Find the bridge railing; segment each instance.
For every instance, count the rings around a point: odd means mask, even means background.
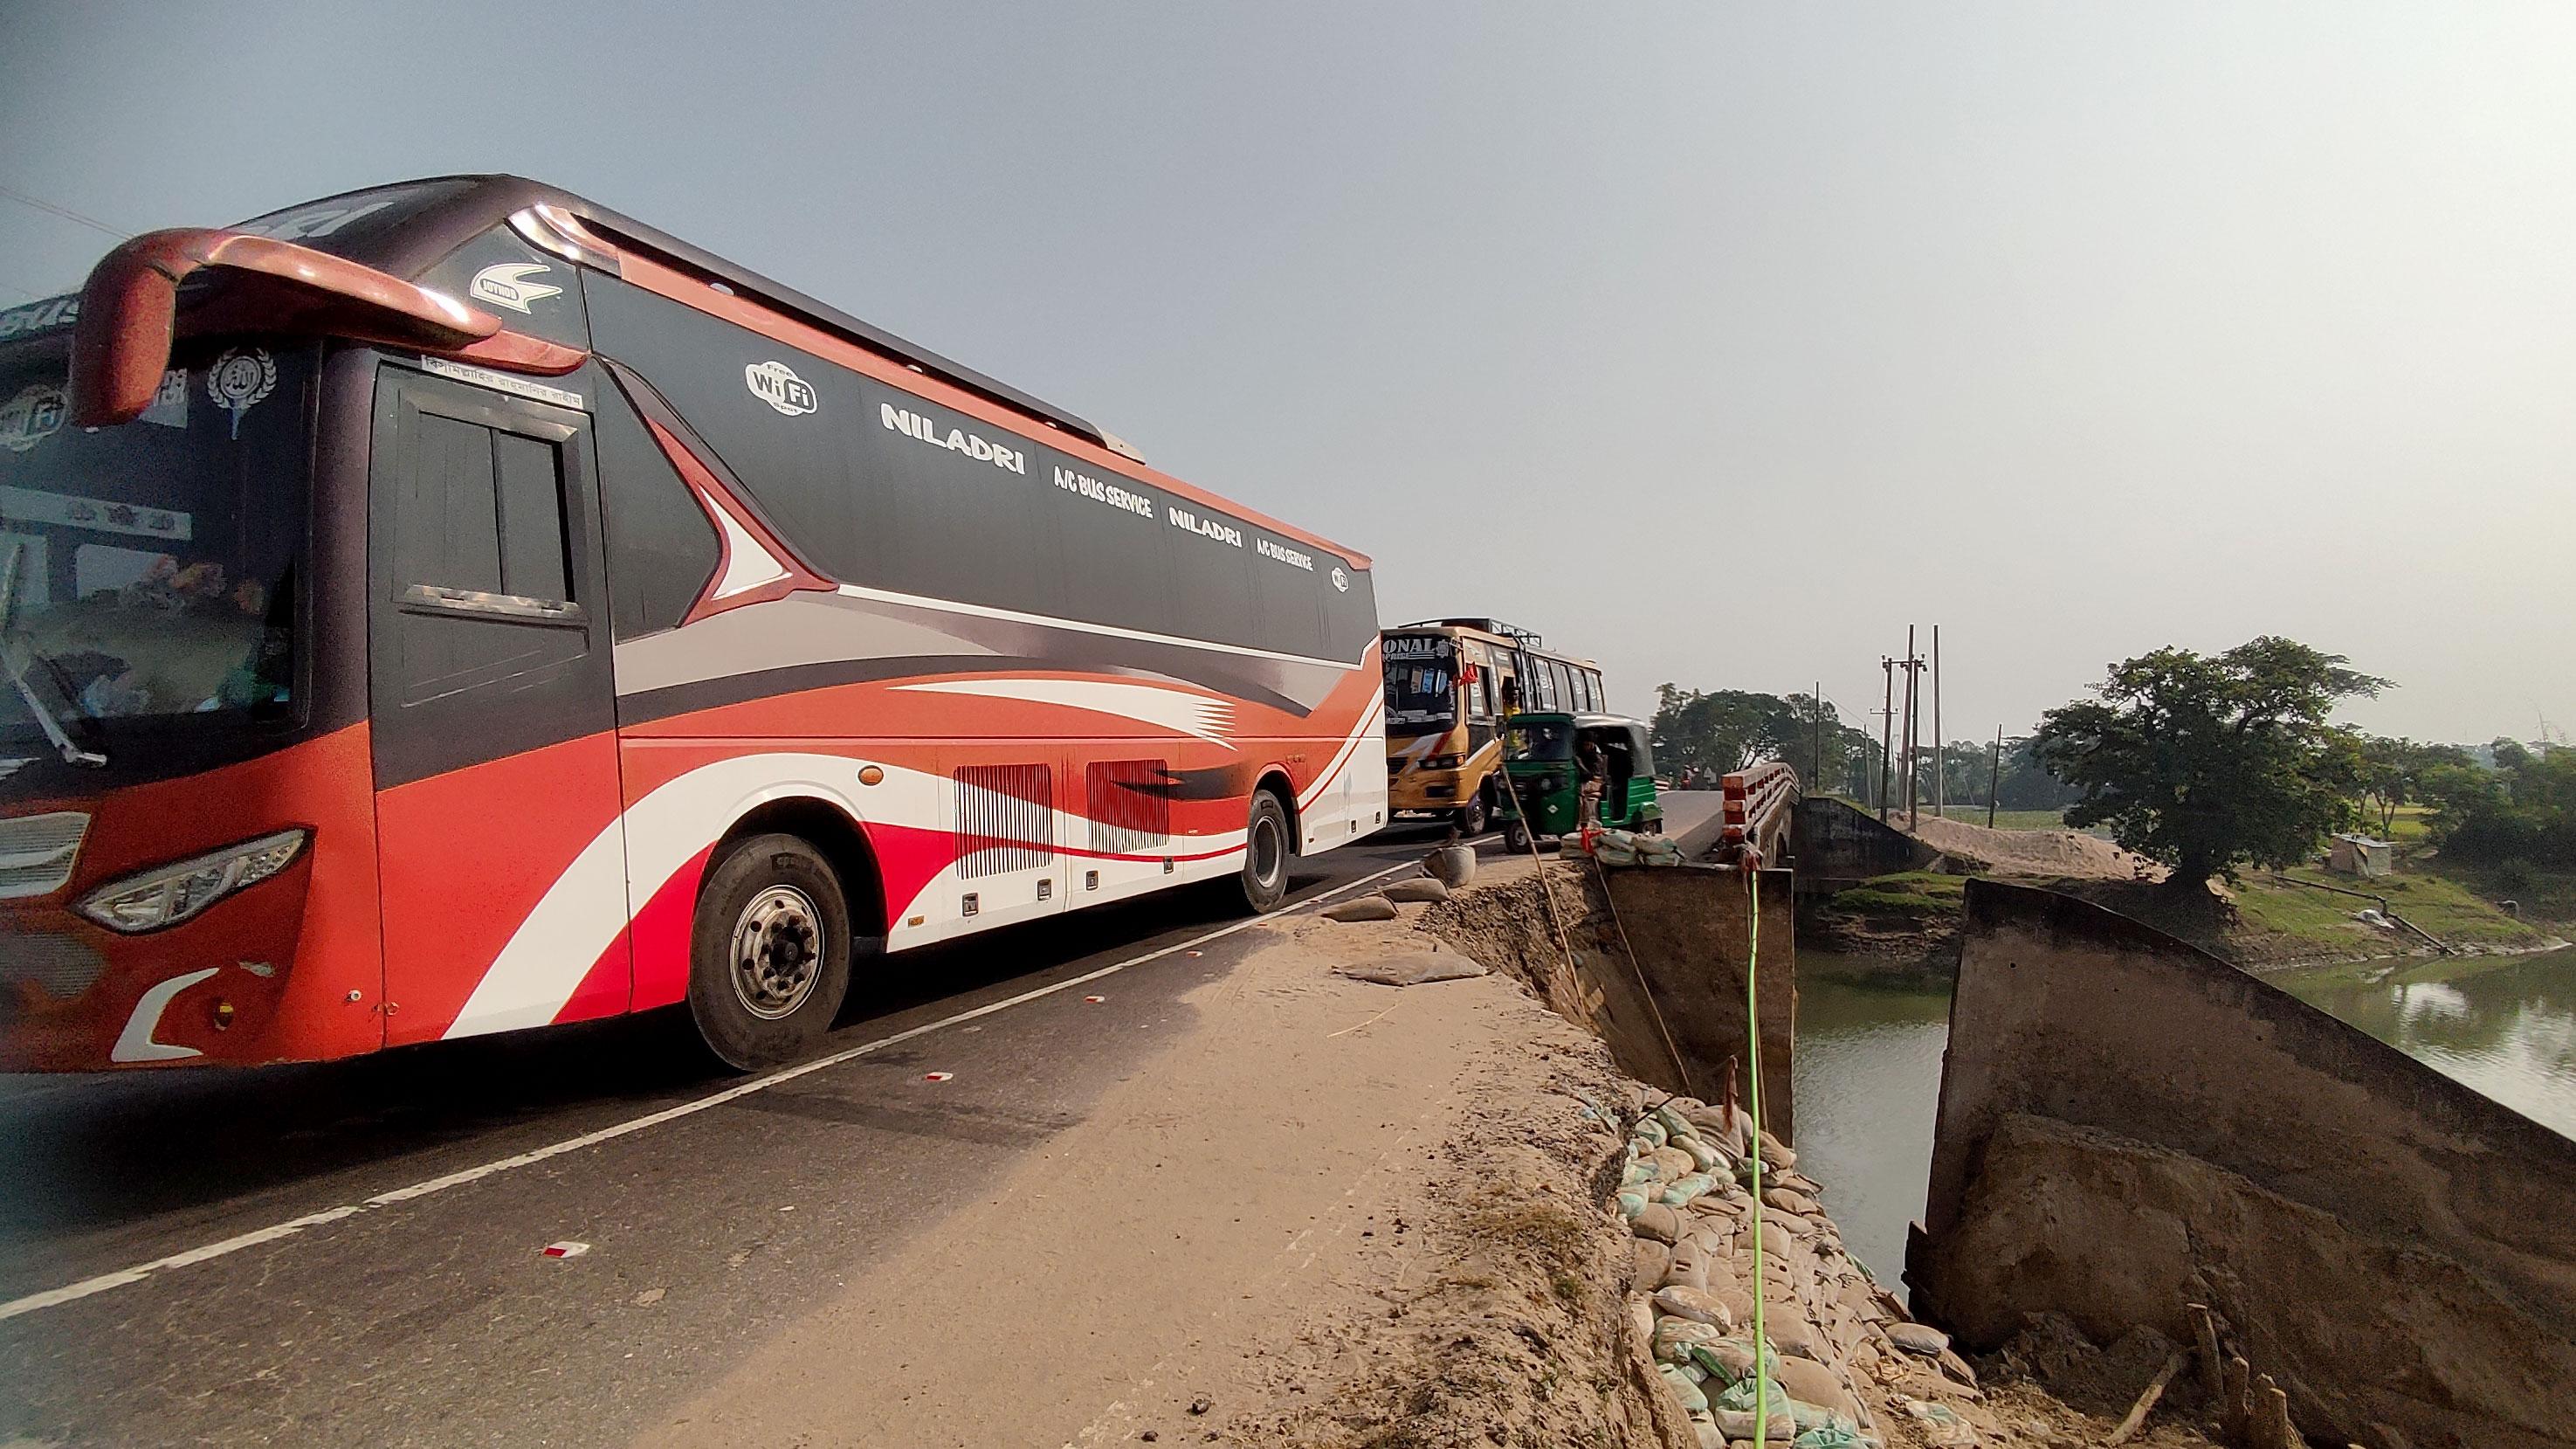
[[[1722,823],[1718,852],[1721,858],[1736,859],[1748,850],[1766,858],[1774,854],[1776,844],[1788,826],[1792,810],[1800,794],[1800,782],[1793,767],[1774,759],[1722,777]]]

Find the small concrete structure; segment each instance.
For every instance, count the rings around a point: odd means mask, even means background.
[[[2332,835],[2327,868],[2338,874],[2367,879],[2385,876],[2395,867],[2395,843],[2352,834]]]

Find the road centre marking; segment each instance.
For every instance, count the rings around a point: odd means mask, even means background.
[[[792,1066],[697,1099],[524,1152],[372,1196],[357,1204],[332,1207],[129,1267],[0,1303],[0,1321],[64,1304],[144,1280],[157,1273],[196,1264],[372,1210],[405,1203],[674,1121],[931,1033],[1022,1005],[1298,912],[1339,895],[1419,866],[1408,861],[1351,881],[1286,906],[1094,970]]]

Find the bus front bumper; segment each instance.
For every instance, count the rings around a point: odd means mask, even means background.
[[[1399,812],[1447,811],[1455,809],[1473,793],[1474,787],[1467,779],[1465,771],[1458,769],[1434,770],[1417,768],[1392,776],[1389,783],[1389,809]]]

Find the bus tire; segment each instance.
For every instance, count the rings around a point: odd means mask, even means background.
[[[1480,788],[1456,813],[1456,825],[1462,837],[1474,837],[1484,833],[1490,822],[1489,809],[1484,795]]]
[[[707,1050],[729,1067],[749,1073],[807,1056],[824,1040],[848,990],[852,939],[847,902],[831,865],[810,843],[795,835],[763,834],[739,841],[708,872],[694,912],[688,1006]]]
[[[1246,906],[1257,915],[1276,909],[1286,896],[1290,837],[1286,814],[1276,795],[1265,789],[1254,792],[1248,812],[1244,861],[1238,877]]]

